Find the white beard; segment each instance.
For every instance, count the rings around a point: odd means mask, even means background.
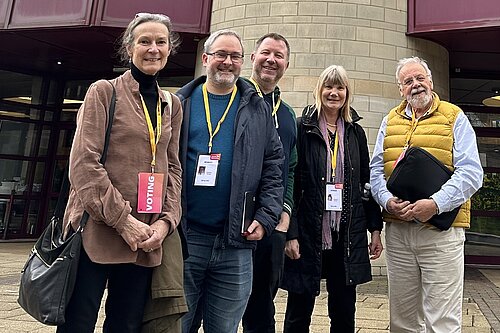
[[[427,92],[424,88],[423,88],[412,89],[411,94],[407,95],[406,99],[409,104],[414,108],[418,109],[422,109],[426,107],[432,100],[432,94]],[[417,95],[413,95],[416,93],[421,92],[425,90],[425,94],[423,96],[419,94]]]

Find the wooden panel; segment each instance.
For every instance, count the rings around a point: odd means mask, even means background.
[[[10,15],[10,8],[12,4],[12,0],[0,0],[0,29],[5,28],[7,23],[8,23],[8,19]]]
[[[11,19],[7,26],[9,28],[27,28],[44,27],[67,26],[75,26],[88,25],[90,21],[92,4],[93,0],[35,0],[17,0],[13,2]]]
[[[408,0],[408,33],[413,33],[435,31],[461,29],[475,28],[496,27],[500,26],[500,7],[497,0],[476,0],[472,1],[468,0]]]
[[[95,24],[103,26],[117,26],[124,27],[133,19],[136,13],[144,12],[165,14],[171,18],[175,31],[182,32],[205,34],[209,33],[210,26],[211,8],[212,0],[157,0],[153,1],[121,0],[99,0],[99,7]]]

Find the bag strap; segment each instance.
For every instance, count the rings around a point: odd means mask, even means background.
[[[113,90],[111,99],[110,104],[108,110],[108,122],[106,130],[105,137],[103,152],[99,161],[104,165],[107,155],[109,144],[112,125],[114,117],[116,102],[116,90],[112,82],[108,80],[111,85]],[[64,214],[64,210],[66,206],[69,193],[70,185],[68,173],[69,173],[69,163],[65,170],[63,180],[60,193],[54,212],[54,216],[62,218]],[[82,218],[80,222],[80,230],[83,230],[83,228],[86,224],[88,220],[89,216],[88,212],[84,211]]]
[[[166,90],[162,90],[166,98],[167,102],[167,103],[169,107],[170,117],[172,114],[172,106],[173,108],[172,101],[172,97],[170,92]]]
[[[107,153],[110,139],[110,135],[113,121],[114,117],[116,101],[116,91],[114,86],[112,82],[108,80],[108,81],[111,85],[113,89],[112,95],[108,111],[108,122],[105,137],[103,152],[100,159],[100,163],[104,165],[107,157]]]

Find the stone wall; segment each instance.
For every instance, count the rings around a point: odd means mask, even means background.
[[[364,119],[361,123],[366,131],[371,152],[376,138],[377,130],[384,115],[401,100],[396,84],[395,73],[397,59],[414,55],[420,56],[427,60],[432,71],[436,91],[444,99],[449,99],[449,79],[448,52],[442,47],[432,42],[406,36],[407,8],[407,0],[345,0],[313,1],[307,0],[293,1],[245,0],[214,0],[212,10],[211,31],[227,28],[237,31],[243,38],[246,58],[242,75],[249,76],[251,67],[250,55],[258,38],[267,32],[278,32],[287,38],[291,46],[290,66],[280,83],[284,100],[293,107],[299,116],[304,105],[313,103],[312,91],[319,75],[323,69],[332,64],[345,66],[351,80],[354,96],[352,105]]]

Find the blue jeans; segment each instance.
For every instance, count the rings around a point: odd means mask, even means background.
[[[246,309],[244,314],[242,323],[244,333],[275,333],[275,312],[274,299],[277,293],[283,272],[284,258],[284,251],[286,240],[286,233],[276,230],[274,230],[270,237],[266,237],[259,241],[254,256],[254,271],[252,292]]]
[[[253,267],[252,260],[252,250],[227,247],[223,247],[222,235],[206,234],[189,228],[186,235],[189,257],[184,263],[184,287],[189,311],[182,319],[183,333],[189,333],[192,325],[197,325],[196,320],[197,307],[201,307],[204,333],[236,333],[248,301],[251,292]]]

